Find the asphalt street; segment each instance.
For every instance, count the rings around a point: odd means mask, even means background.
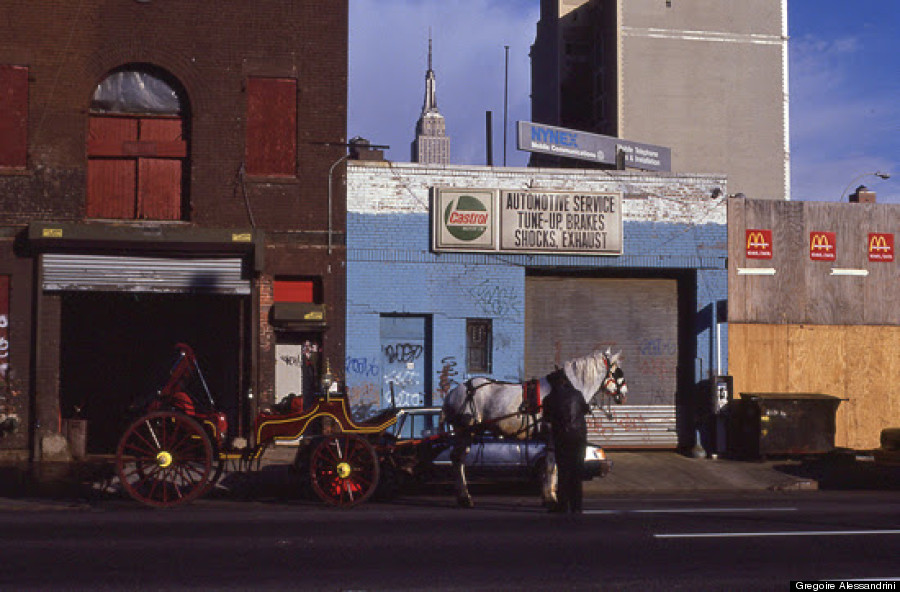
[[[481,489],[476,509],[460,510],[443,491],[403,496],[390,503],[370,503],[347,511],[324,507],[315,500],[258,499],[253,501],[210,499],[172,510],[152,510],[119,498],[78,506],[38,508],[20,512],[0,512],[0,554],[5,568],[0,573],[0,590],[656,590],[788,590],[792,580],[898,580],[900,543],[900,501],[893,492],[819,491],[621,495],[587,499],[585,515],[575,516],[548,515],[531,493]]]

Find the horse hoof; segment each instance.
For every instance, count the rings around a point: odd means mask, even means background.
[[[466,508],[470,508],[474,507],[474,503],[472,499],[464,497],[459,497],[457,500],[459,507]]]

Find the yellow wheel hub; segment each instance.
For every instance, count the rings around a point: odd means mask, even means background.
[[[172,464],[173,460],[171,453],[164,451],[160,451],[156,457],[156,461],[159,466],[163,468],[167,468]]]
[[[351,474],[352,470],[351,466],[347,462],[342,462],[337,465],[337,472],[339,477],[345,479]]]

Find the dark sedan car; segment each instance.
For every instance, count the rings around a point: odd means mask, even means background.
[[[546,455],[546,444],[539,440],[521,440],[500,437],[487,432],[475,436],[466,459],[466,474],[468,479],[480,481],[532,481],[540,478]],[[399,413],[397,422],[390,431],[399,440],[421,439],[445,432],[439,422],[440,408],[404,408]],[[612,462],[606,458],[605,451],[600,446],[588,445],[585,457],[585,479],[605,476],[611,471]],[[436,476],[448,477],[451,465],[449,448],[439,453],[433,462]]]

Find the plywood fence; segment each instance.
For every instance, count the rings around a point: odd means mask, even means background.
[[[807,392],[828,394],[846,399],[838,407],[835,446],[864,450],[878,447],[881,428],[891,426],[900,427],[900,326],[763,324],[729,323],[729,372],[734,378],[735,398],[742,392]]]

